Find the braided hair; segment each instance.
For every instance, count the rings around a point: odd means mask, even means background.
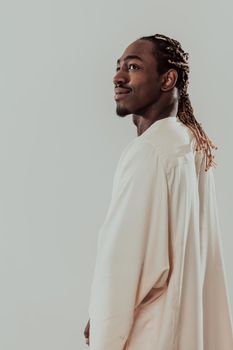
[[[187,126],[193,133],[196,139],[196,151],[204,150],[206,157],[206,161],[205,172],[212,166],[216,167],[217,163],[214,160],[215,157],[212,153],[211,148],[217,149],[204,130],[201,123],[196,120],[187,90],[189,82],[188,79],[189,67],[188,62],[189,54],[183,51],[180,43],[176,40],[161,34],[156,34],[149,36],[145,36],[138,38],[141,40],[146,40],[151,41],[154,45],[153,54],[155,55],[158,67],[158,73],[161,74],[172,68],[177,70],[178,76],[176,86],[179,92],[179,99],[177,116],[181,122]]]

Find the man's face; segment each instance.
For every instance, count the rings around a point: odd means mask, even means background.
[[[123,54],[117,62],[116,74],[113,79],[114,85],[118,83],[119,87],[115,87],[115,100],[117,105],[116,110],[117,115],[122,116],[130,114],[136,114],[143,115],[160,97],[162,92],[160,89],[162,77],[157,73],[157,63],[152,51],[153,47],[153,43],[143,40],[137,40],[129,45],[126,49]]]

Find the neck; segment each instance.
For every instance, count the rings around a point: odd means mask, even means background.
[[[161,119],[168,118],[166,117],[176,116],[178,111],[178,100],[170,105],[168,105],[166,109],[163,109],[163,111],[155,111],[146,116],[135,114],[132,115],[133,123],[136,125],[137,129],[137,136],[139,136],[148,128],[155,122]]]

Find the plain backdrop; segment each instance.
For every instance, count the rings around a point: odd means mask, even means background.
[[[184,50],[190,53],[190,77],[189,92],[196,117],[219,148],[215,153],[218,166],[214,169],[222,235],[223,248],[231,305],[233,300],[233,277],[231,273],[233,236],[232,209],[233,188],[232,183],[232,88],[233,84],[232,63],[233,50],[232,41],[232,1],[167,1],[116,1],[32,0],[1,0],[0,17],[1,46],[0,62],[1,108],[0,141],[0,305],[0,348],[6,350],[87,350],[83,334],[88,317],[88,307],[95,260],[98,231],[103,221],[109,204],[114,172],[122,151],[137,133],[131,115],[121,118],[116,115],[113,87],[113,78],[116,66],[116,60],[130,43],[141,36],[162,33],[180,41]]]

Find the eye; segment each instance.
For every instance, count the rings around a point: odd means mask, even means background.
[[[139,68],[136,64],[132,64],[132,63],[128,65],[128,67],[133,66],[137,68],[135,69],[139,69]]]
[[[128,68],[132,66],[137,68],[135,69],[137,70],[141,68],[138,66],[138,65],[130,63],[128,66]],[[119,71],[120,67],[117,67],[116,70],[116,72]],[[131,69],[130,68],[130,70],[131,70]],[[133,68],[133,70],[134,70],[134,69]]]

